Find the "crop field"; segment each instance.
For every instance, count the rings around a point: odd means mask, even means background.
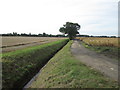
[[[107,46],[116,47],[120,47],[119,45],[120,41],[119,38],[105,38],[91,37],[77,37],[77,39],[79,39],[89,45],[94,46]]]
[[[120,39],[118,38],[103,38],[99,37],[101,38],[95,37],[77,37],[77,39],[79,39],[84,42],[83,44],[85,47],[97,52],[100,53],[104,54],[104,55],[109,57],[110,58],[116,59],[116,60],[120,60],[119,57],[120,59],[120,56],[118,54],[120,51],[120,44],[119,46],[120,42]]]
[[[2,48],[2,52],[6,52],[13,51],[24,48],[28,47],[42,44],[51,42],[64,39],[66,38],[54,37],[26,37],[12,36],[13,37],[4,36],[6,37],[2,37],[2,44],[0,48]]]
[[[23,44],[27,44],[37,42],[45,42],[49,40],[49,41],[53,41],[61,39],[64,39],[62,38],[58,38],[54,37],[56,38],[52,37],[51,38],[49,37],[2,37],[2,46],[4,47],[5,46],[9,46]]]
[[[7,46],[5,47],[9,46],[20,45],[24,44],[28,44],[38,42],[42,42],[53,41],[61,39],[64,39],[62,38],[58,38],[54,37],[56,38],[52,37],[51,38],[49,37],[2,37],[2,47],[3,47]]]

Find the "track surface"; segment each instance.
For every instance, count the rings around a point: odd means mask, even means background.
[[[105,75],[106,76],[107,76],[116,81],[118,81],[118,61],[116,60],[114,60],[103,55],[97,53],[88,49],[83,46],[82,45],[80,41],[75,40],[72,45],[71,47],[71,51],[74,56],[83,63],[90,67],[95,69],[99,71]]]

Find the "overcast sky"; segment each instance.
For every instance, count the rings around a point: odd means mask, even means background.
[[[60,34],[59,29],[59,28],[63,26],[67,21],[80,24],[81,25],[81,29],[79,30],[80,34],[99,35],[117,35],[118,33],[118,1],[120,0],[0,0],[0,33],[10,33],[14,32],[21,33],[31,33],[36,34],[46,32],[44,33],[53,34]]]

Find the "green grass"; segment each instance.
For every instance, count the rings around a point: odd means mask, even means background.
[[[87,48],[91,50],[96,51],[98,53],[104,54],[105,56],[115,59],[113,60],[120,60],[119,58],[120,58],[120,56],[118,54],[119,51],[120,53],[120,48],[116,47],[102,46],[92,46],[87,44],[83,42],[82,41],[82,45]]]
[[[113,81],[108,78],[104,76],[99,72],[96,71],[89,67],[88,67],[82,63],[78,60],[75,59],[72,55],[70,51],[70,47],[72,43],[72,41],[70,41],[67,45],[54,56],[46,65],[41,71],[41,72],[37,78],[31,83],[30,88],[111,88],[118,87],[117,84],[117,82]]]
[[[13,88],[15,87],[20,88],[24,86],[40,69],[41,68],[42,68],[49,59],[60,49],[68,42],[68,39],[64,39],[66,40],[61,40],[45,44],[24,49],[15,51],[14,52],[10,52],[2,54],[2,78],[3,88]]]

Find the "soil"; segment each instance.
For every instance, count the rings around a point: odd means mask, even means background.
[[[82,42],[77,40],[74,40],[72,45],[71,47],[71,51],[74,57],[81,61],[82,63],[86,64],[86,65],[91,67],[93,69],[97,70],[103,74],[104,75],[109,77],[113,80],[118,81],[118,60],[115,60],[111,58],[105,56],[105,55],[97,53],[94,51],[92,51],[88,49],[83,46],[82,47]]]
[[[15,45],[11,46],[3,47],[2,49],[2,53],[14,51],[21,49],[27,48],[28,47],[40,45],[46,43],[53,42],[54,41],[58,41],[56,40],[48,40],[41,42],[42,41],[36,42],[35,42],[24,44]]]
[[[34,46],[42,44],[51,42],[59,40],[65,39],[67,38],[57,37],[29,37],[15,36],[4,36],[0,37],[0,42],[1,40],[0,45],[0,53],[8,52],[13,51],[20,49],[22,49],[28,47]]]

